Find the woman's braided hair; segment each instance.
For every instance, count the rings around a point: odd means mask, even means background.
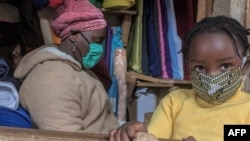
[[[241,58],[237,47],[240,46],[244,47],[243,48],[243,55],[247,55],[246,54],[249,48],[249,45],[247,36],[250,32],[250,30],[246,30],[238,21],[232,18],[224,16],[217,16],[213,17],[207,17],[202,20],[193,26],[193,27],[185,36],[183,42],[182,52],[184,53],[185,59],[186,59],[192,40],[199,35],[206,33],[226,33],[232,40],[234,44],[235,49],[240,58]]]

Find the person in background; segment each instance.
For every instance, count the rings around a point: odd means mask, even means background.
[[[63,5],[57,8],[55,18],[51,24],[56,35],[62,39],[61,44],[57,46],[55,45],[44,45],[30,52],[22,58],[14,73],[15,78],[22,80],[22,84],[19,93],[21,106],[30,113],[32,120],[38,129],[77,132],[96,133],[107,134],[110,130],[118,127],[118,121],[114,114],[107,94],[101,82],[91,70],[101,59],[104,49],[102,45],[106,35],[106,27],[107,23],[104,19],[102,12],[86,0],[77,1],[69,0],[65,0]]]
[[[211,141],[216,141],[223,140],[224,133],[223,128],[225,124],[250,124],[250,95],[242,91],[243,83],[243,77],[249,66],[249,57],[247,53],[249,49],[249,45],[247,37],[248,32],[238,21],[232,18],[224,16],[216,16],[214,17],[207,17],[194,25],[186,35],[183,42],[183,51],[190,70],[190,76],[193,88],[191,89],[179,89],[170,93],[163,98],[156,109],[147,127],[143,123],[136,121],[129,122],[120,127],[110,131],[110,141],[128,141],[134,138],[137,132],[148,132],[153,134],[158,138],[186,140]]]

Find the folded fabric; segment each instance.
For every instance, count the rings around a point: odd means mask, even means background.
[[[1,55],[0,57],[0,80],[1,80],[5,79],[9,72],[9,67],[5,60]]]
[[[14,111],[6,108],[0,108],[0,126],[16,127],[25,128],[33,128],[32,123],[32,121],[29,115],[23,108],[19,106],[17,110]]]
[[[12,110],[16,110],[18,108],[19,102],[19,97],[16,87],[11,82],[5,81],[0,81],[0,107],[8,108],[8,109]]]
[[[133,5],[134,7],[135,1],[136,0],[104,0],[103,3],[103,8],[108,8],[123,9],[128,9],[132,7]]]

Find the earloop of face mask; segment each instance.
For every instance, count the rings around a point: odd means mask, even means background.
[[[247,57],[245,55],[242,59],[241,69],[242,68],[243,68],[247,60]]]

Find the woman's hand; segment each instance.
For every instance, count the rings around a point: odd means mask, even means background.
[[[136,121],[132,121],[128,122],[121,126],[117,129],[114,129],[110,131],[109,136],[109,141],[130,141],[136,137],[136,132],[147,132],[147,128],[146,127],[142,122]]]

